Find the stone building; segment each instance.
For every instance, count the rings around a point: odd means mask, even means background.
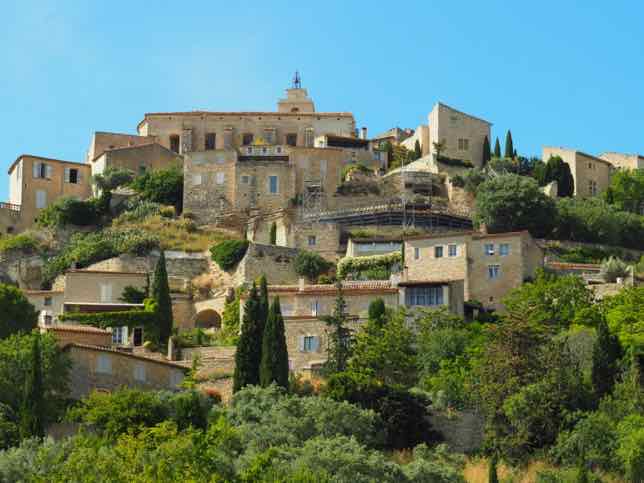
[[[71,360],[70,386],[72,399],[79,399],[88,395],[93,391],[111,392],[123,387],[147,390],[178,390],[190,368],[165,360],[149,358],[135,354],[103,347],[79,343],[71,343],[64,347]]]
[[[545,163],[553,156],[559,156],[565,163],[569,165],[574,181],[574,196],[585,198],[598,196],[607,189],[610,183],[610,177],[614,166],[609,161],[577,150],[559,147],[543,147],[542,152],[542,158]]]
[[[25,154],[17,157],[8,170],[9,178],[9,203],[0,204],[0,211],[9,212],[0,216],[0,220],[8,224],[1,227],[3,232],[10,233],[21,231],[32,226],[40,210],[57,200],[64,197],[72,197],[80,199],[84,199],[92,195],[89,180],[91,175],[90,166],[86,164]]]
[[[62,324],[46,327],[41,327],[41,332],[51,333],[54,337],[59,347],[64,347],[74,343],[83,344],[101,347],[110,347],[112,344],[112,339],[113,335],[111,331],[87,325]]]
[[[426,306],[449,305],[451,311],[463,316],[467,307],[481,305],[487,309],[503,310],[501,300],[508,291],[521,285],[525,280],[534,276],[536,269],[543,265],[543,251],[537,245],[527,231],[495,234],[465,233],[450,233],[407,237],[404,242],[405,258],[405,267],[401,282],[401,298],[407,306]]]
[[[155,143],[155,138],[151,136],[142,136],[131,134],[107,132],[98,131],[93,134],[87,154],[87,164],[91,163],[105,152],[111,150],[120,148],[133,147]]]
[[[599,155],[599,158],[606,160],[616,168],[631,169],[644,169],[644,156],[637,154],[628,154],[613,152],[606,152]]]
[[[38,313],[38,323],[40,327],[49,327],[55,325],[58,321],[58,315],[63,314],[64,298],[64,290],[24,290],[23,293]]]
[[[104,172],[106,169],[115,168],[121,168],[130,170],[136,175],[144,174],[147,171],[153,171],[168,168],[172,166],[181,167],[183,162],[180,156],[156,142],[150,142],[152,143],[106,149],[90,161],[91,165],[92,175]]]

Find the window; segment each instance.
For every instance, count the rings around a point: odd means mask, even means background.
[[[53,319],[52,315],[46,314],[43,317],[43,321],[45,326],[51,326],[53,321]]]
[[[251,145],[254,137],[252,133],[246,133],[242,135],[242,145],[245,146]]]
[[[307,128],[305,131],[305,147],[313,147],[314,143],[314,132],[312,128]]]
[[[408,287],[405,291],[406,306],[426,306],[443,305],[443,286],[418,286],[416,287]]]
[[[104,283],[106,284],[100,284],[100,301],[103,302],[111,302],[112,300],[112,285],[108,283]]]
[[[315,246],[316,244],[316,237],[315,235],[311,235],[309,236],[308,237],[308,246]]]
[[[108,354],[98,354],[97,360],[96,373],[111,374],[112,371],[111,358]]]
[[[320,305],[318,300],[314,300],[316,301],[312,301],[310,305],[311,309],[311,315],[313,316],[317,316],[319,313],[320,309]]]
[[[597,192],[597,185],[596,181],[592,180],[589,180],[588,182],[589,194],[591,196],[596,196]]]
[[[124,345],[128,343],[127,326],[121,327],[112,327],[112,343],[115,345]]]
[[[47,192],[43,190],[37,190],[36,193],[36,208],[38,209],[42,209],[46,207],[47,205]]]
[[[52,166],[45,163],[35,162],[33,165],[33,177],[36,178],[47,179],[51,179],[53,170]]]
[[[306,336],[302,336],[300,340],[300,344],[301,352],[317,352],[319,348],[319,336],[314,336],[308,335]]]
[[[295,133],[290,133],[286,135],[286,143],[287,145],[295,147],[297,144],[297,134]]]
[[[216,149],[216,134],[214,133],[206,133],[205,138],[205,150],[212,150]]]
[[[457,245],[453,244],[449,244],[451,245],[448,245],[448,256],[451,257],[456,257],[457,255]]]
[[[434,248],[434,254],[435,258],[442,258],[443,256],[443,246],[437,246],[435,247]]]
[[[491,279],[495,279],[499,278],[500,274],[500,265],[488,265],[488,278]]]
[[[245,175],[241,176],[241,182],[244,184],[248,184],[249,182],[249,177],[248,175]]]
[[[494,244],[485,244],[485,248],[484,246],[486,256],[487,255],[495,255]]]
[[[264,135],[265,141],[267,144],[271,144],[271,145],[275,143],[275,129],[270,128],[264,130]]]
[[[52,304],[52,297],[48,296],[44,298],[43,305],[46,306],[51,306]]]
[[[193,176],[193,186],[197,186],[202,184],[202,175],[200,174],[196,174],[194,175]]]
[[[225,173],[223,172],[217,172],[216,175],[216,183],[219,185],[224,184],[225,180]]]
[[[269,186],[268,186],[270,195],[271,194],[275,194],[279,193],[279,187],[278,176],[273,175],[268,177]]]
[[[415,247],[414,250],[414,259],[416,260],[420,259],[420,249],[419,247]]]
[[[501,256],[505,256],[509,255],[510,249],[510,247],[508,243],[501,243],[499,249],[499,253]]]
[[[145,366],[142,364],[137,364],[134,368],[134,379],[137,381],[141,382],[145,382],[146,380],[146,373]]]
[[[461,151],[469,151],[469,140],[470,139],[460,138],[458,140],[458,150]]]
[[[179,153],[180,147],[180,136],[178,135],[170,135],[169,138],[170,150],[176,153]]]
[[[228,149],[232,148],[233,136],[233,132],[232,128],[226,128],[224,132],[224,149]]]
[[[80,181],[80,174],[78,169],[72,168],[65,168],[64,171],[64,179],[66,183],[74,184],[78,184]]]

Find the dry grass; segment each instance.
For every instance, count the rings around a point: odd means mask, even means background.
[[[134,228],[149,232],[155,235],[159,238],[162,248],[166,250],[181,250],[189,252],[202,252],[207,250],[215,244],[226,239],[230,239],[234,237],[230,231],[221,230],[214,228],[197,227],[192,220],[184,218],[166,218],[159,215],[154,215],[139,221],[128,222],[121,225],[123,227]]]

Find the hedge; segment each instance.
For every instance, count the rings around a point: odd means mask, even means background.
[[[443,156],[438,157],[438,162],[450,166],[456,166],[460,167],[473,168],[473,165],[471,161],[452,158],[447,157]]]
[[[37,251],[41,245],[37,239],[31,235],[26,233],[20,233],[22,234],[4,236],[0,240],[0,252],[17,251],[29,252],[30,253]]]
[[[84,325],[88,325],[101,328],[116,327],[126,326],[130,328],[139,327],[143,327],[147,339],[158,343],[159,330],[156,320],[156,312],[150,307],[145,309],[111,312],[81,313],[69,312],[58,316],[61,321],[72,321]]]
[[[222,270],[227,271],[231,270],[239,263],[246,253],[249,243],[247,240],[227,240],[219,243],[210,249],[212,260],[216,262]]]
[[[390,274],[396,265],[400,266],[402,261],[402,255],[400,251],[387,254],[362,257],[346,257],[340,260],[337,267],[337,277],[344,280],[349,274],[358,277],[365,274],[369,279],[369,274],[377,274],[381,276],[386,272]]]

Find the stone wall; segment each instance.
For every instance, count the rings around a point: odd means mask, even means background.
[[[239,263],[233,276],[233,281],[235,286],[251,283],[262,275],[266,276],[270,284],[292,284],[297,282],[299,278],[294,269],[294,260],[300,250],[274,245],[267,245],[250,243],[247,251],[244,257]]]
[[[174,326],[180,330],[184,330],[193,328],[193,320],[195,313],[194,305],[190,296],[183,294],[172,294],[172,309]]]
[[[0,279],[5,282],[16,283],[20,288],[37,290],[40,289],[42,280],[42,268],[44,264],[43,258],[39,255],[31,255],[18,251],[0,252]]]
[[[79,326],[72,324],[59,324],[42,330],[52,333],[59,347],[65,347],[70,344],[74,343],[105,347],[110,347],[112,344],[112,334],[109,330],[105,330],[89,326]]]

